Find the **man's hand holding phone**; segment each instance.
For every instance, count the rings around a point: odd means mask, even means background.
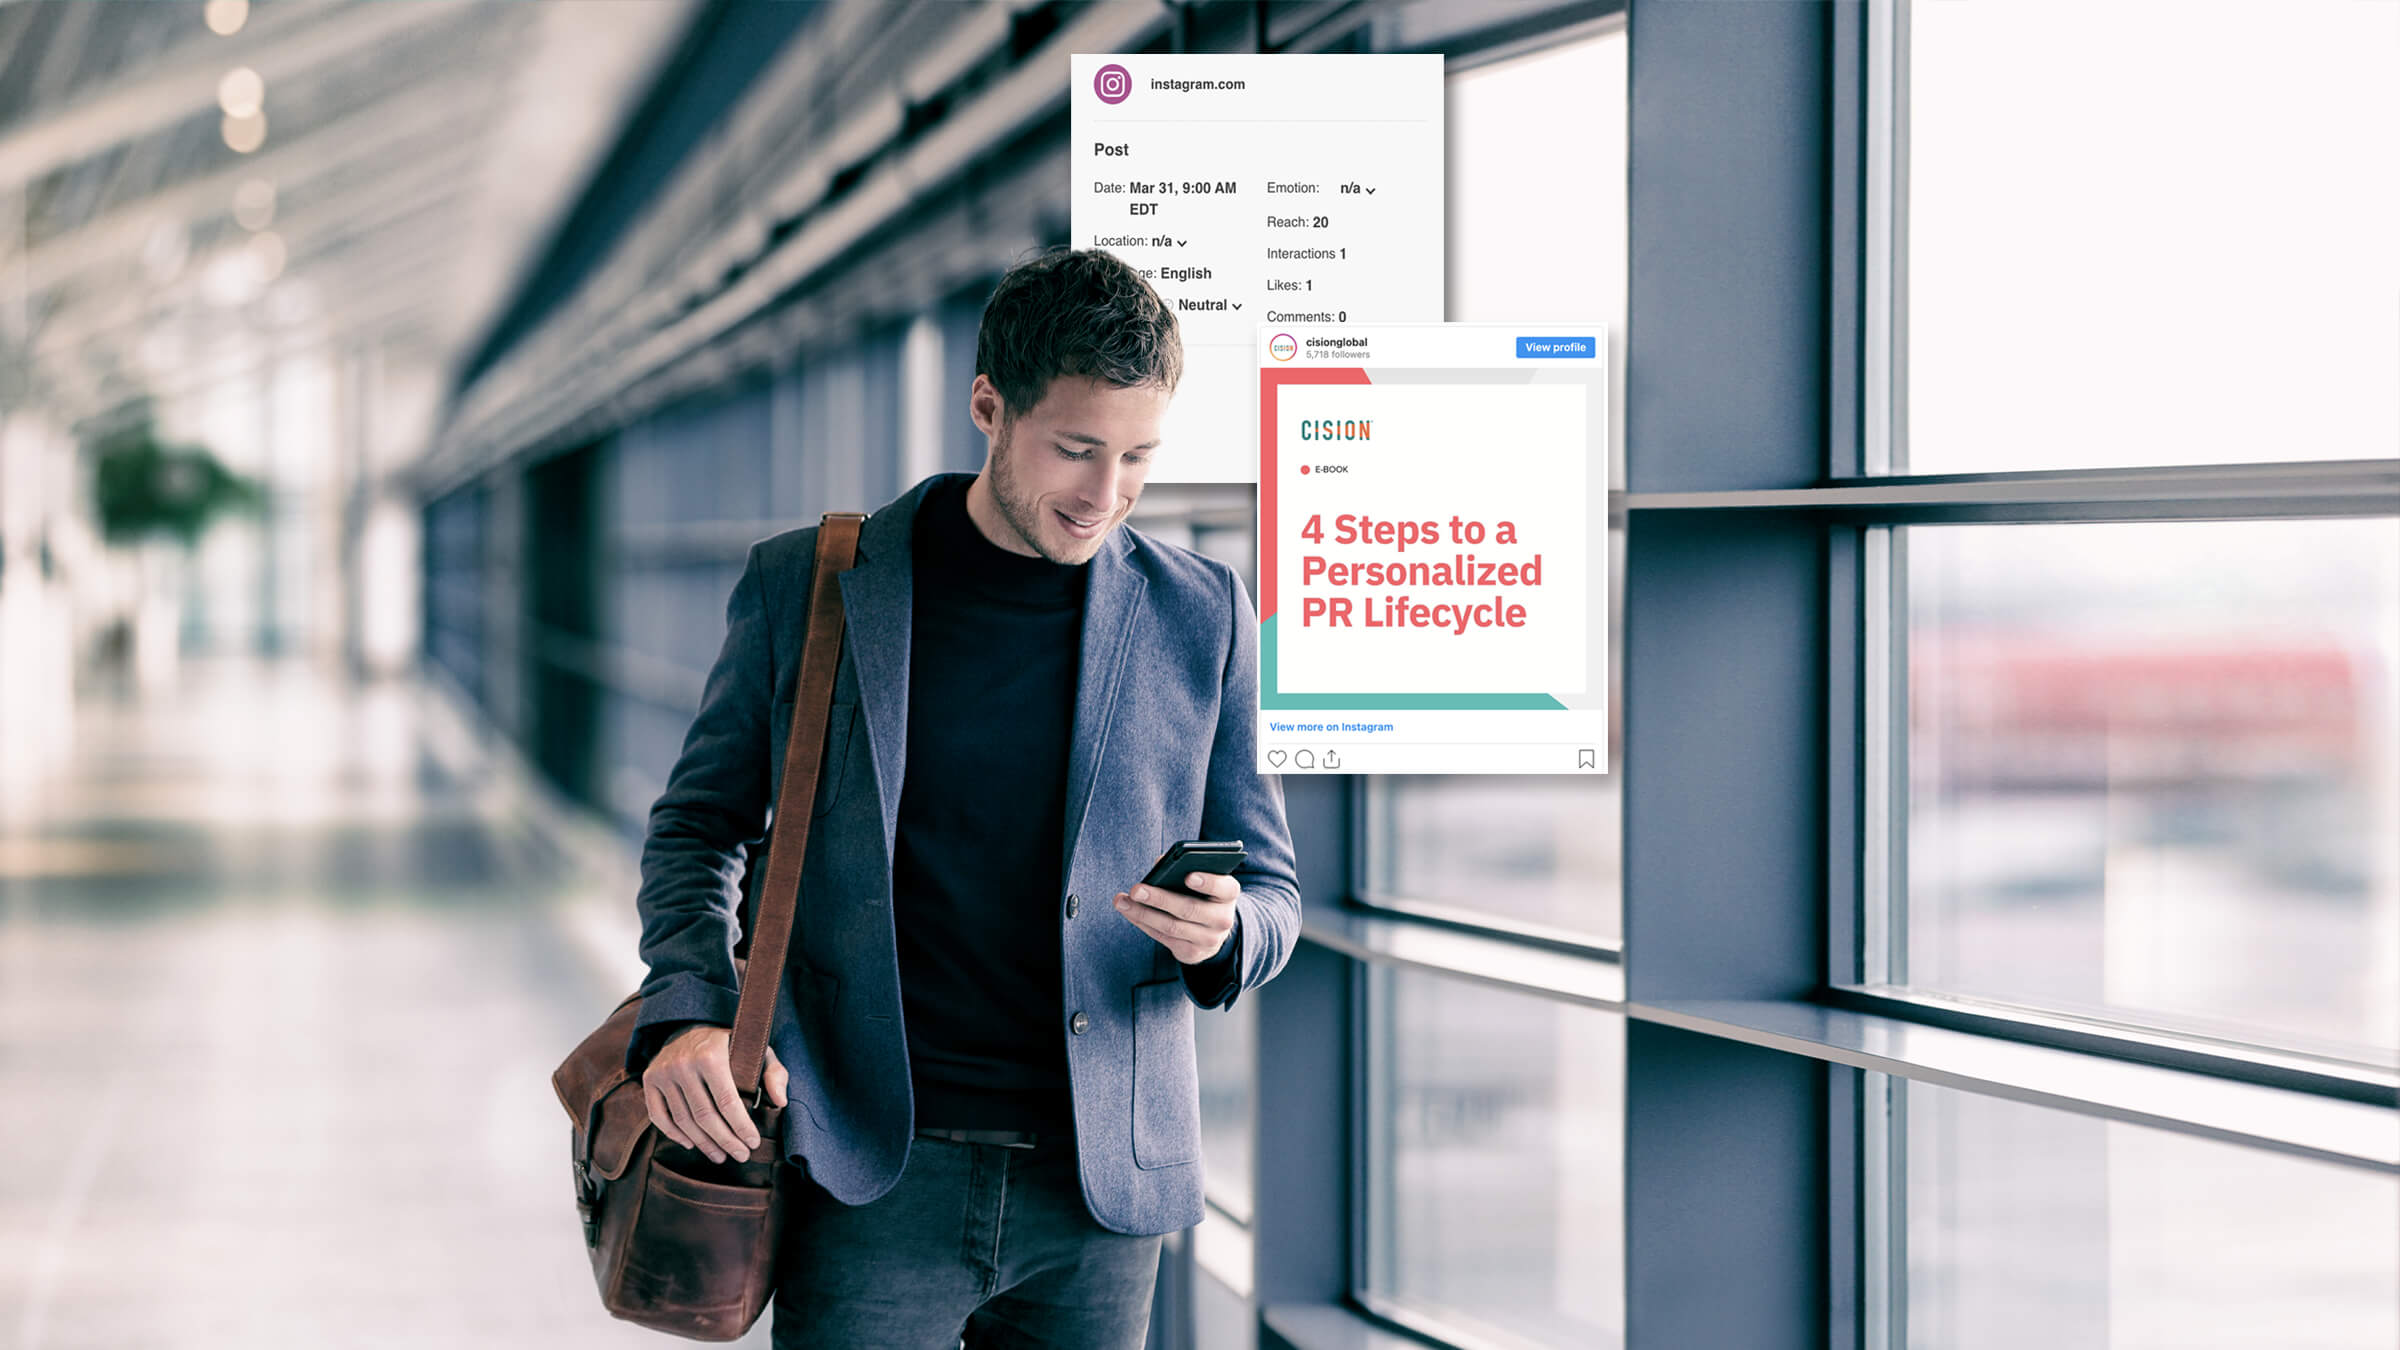
[[[1242,890],[1230,871],[1244,856],[1240,842],[1216,843],[1187,841],[1172,846],[1142,883],[1114,897],[1118,913],[1166,947],[1182,964],[1196,964],[1217,955],[1235,927],[1235,904]],[[1225,871],[1184,870],[1204,863]]]
[[[730,1066],[730,1027],[697,1023],[674,1034],[656,1054],[643,1075],[643,1093],[652,1123],[669,1139],[682,1146],[699,1150],[715,1162],[723,1163],[728,1155],[743,1162],[763,1141],[736,1088]],[[770,1046],[765,1051],[763,1084],[768,1102],[779,1107],[787,1103],[788,1074]]]

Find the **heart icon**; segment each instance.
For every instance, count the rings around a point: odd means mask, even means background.
[[[1278,749],[1267,752],[1267,759],[1272,766],[1281,767],[1286,757],[1286,751]]]

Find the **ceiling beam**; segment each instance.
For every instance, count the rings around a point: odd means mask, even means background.
[[[289,268],[278,281],[303,280],[316,290],[320,314],[310,322],[335,322],[363,296],[375,296],[388,288],[408,290],[427,302],[455,303],[455,252],[440,238],[415,243],[398,239],[348,263]],[[256,300],[236,309],[220,309],[190,298],[162,310],[146,297],[130,296],[90,306],[80,314],[79,332],[37,353],[36,365],[79,364],[131,365],[145,335],[166,325],[206,327],[213,322],[228,324],[261,322]]]
[[[1164,29],[1170,11],[1155,3],[1092,6],[1077,13],[1022,62],[872,170],[843,197],[805,215],[801,227],[755,256],[737,279],[719,287],[719,259],[704,256],[705,268],[650,276],[620,304],[606,309],[599,303],[614,280],[605,269],[464,392],[429,448],[428,468],[436,477],[555,439],[599,407],[753,316],[857,242],[902,221],[928,187],[947,183],[1021,127],[1066,102],[1062,72],[1072,51],[1121,50]],[[786,181],[806,181],[814,166],[806,162],[780,172]],[[777,184],[753,189],[757,199],[777,199]]]
[[[44,50],[38,59],[24,107],[36,109],[56,100],[64,91],[73,74],[81,68],[88,54],[92,36],[103,13],[116,14],[96,5],[69,5],[60,8],[58,24],[47,37]]]
[[[306,276],[331,288],[340,270],[363,258],[380,263],[382,254],[399,251],[413,260],[437,252],[454,253],[467,246],[458,236],[472,227],[471,213],[462,205],[479,187],[463,169],[479,159],[476,142],[456,142],[437,157],[416,162],[404,177],[378,181],[368,202],[338,200],[287,220],[279,218],[273,227],[287,247],[284,276]],[[149,322],[160,309],[174,306],[208,261],[196,257],[180,280],[164,288],[133,287],[117,281],[104,288],[73,293],[36,328],[29,348],[36,359],[48,359],[129,325]],[[441,221],[425,222],[426,214],[446,210],[455,218],[446,238],[440,235]],[[429,229],[432,242],[406,235],[402,227]]]
[[[500,99],[496,81],[478,78],[505,64],[497,52],[432,82],[431,92],[453,96],[420,100],[436,111],[423,117],[381,103],[352,109],[333,121],[278,141],[275,147],[210,174],[114,204],[101,215],[22,254],[29,288],[40,290],[90,267],[118,265],[143,248],[161,220],[230,211],[231,191],[243,180],[260,176],[279,183],[279,192],[291,191],[289,185],[333,170],[354,170],[363,162],[417,158],[427,146],[449,146],[493,125]],[[464,100],[455,97],[458,86],[487,91],[482,99]]]
[[[424,3],[351,3],[333,7],[305,6],[265,8],[256,27],[225,41],[183,43],[163,61],[81,94],[54,111],[36,109],[25,125],[0,133],[0,193],[121,142],[165,129],[216,103],[218,82],[232,64],[248,64],[272,86],[282,80],[299,78],[315,67],[398,39],[425,25],[447,22],[481,4],[483,0],[428,0]]]

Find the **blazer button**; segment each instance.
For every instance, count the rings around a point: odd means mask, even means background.
[[[1089,1025],[1089,1019],[1086,1013],[1079,1011],[1073,1014],[1070,1024],[1071,1030],[1074,1034],[1080,1035],[1085,1033]]]
[[[1079,898],[1074,894],[1067,896],[1065,913],[1070,920],[1076,916],[1079,906]]]

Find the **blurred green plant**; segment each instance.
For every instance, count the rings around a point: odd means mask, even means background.
[[[205,447],[162,445],[147,418],[112,432],[86,448],[93,461],[95,505],[106,541],[125,545],[163,534],[193,548],[208,525],[220,516],[234,511],[257,512],[263,509],[266,495],[259,482],[228,470]]]

